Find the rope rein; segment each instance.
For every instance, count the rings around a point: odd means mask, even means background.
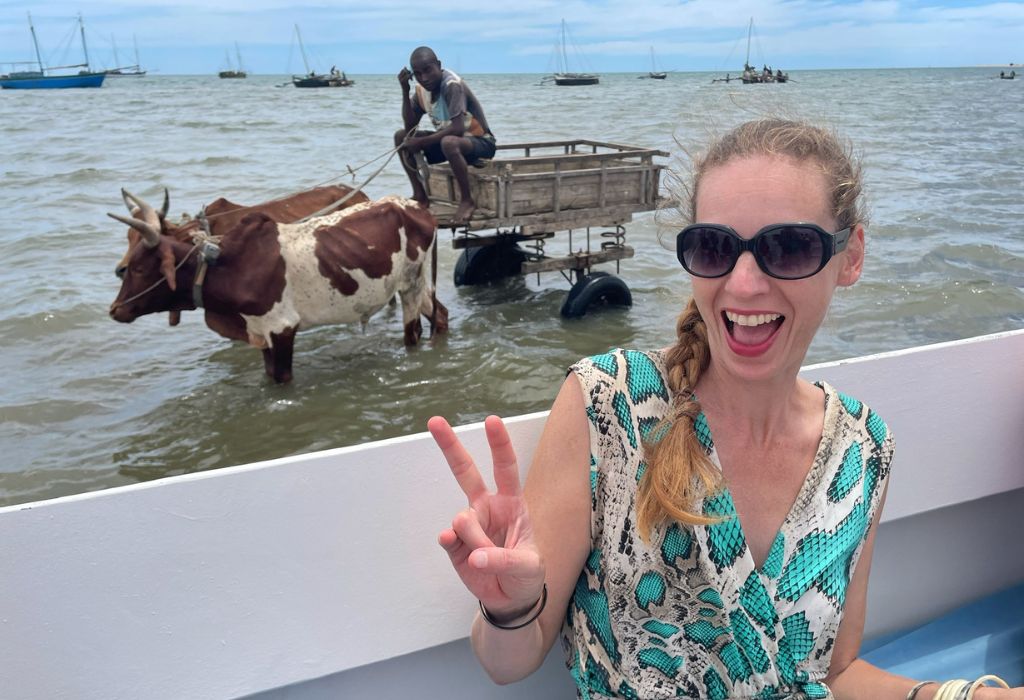
[[[407,142],[415,131],[413,126],[407,133],[401,144],[368,161],[354,168],[346,164],[346,172],[313,185],[310,189],[321,187],[338,181],[347,175],[351,176],[354,180],[357,172],[383,158],[388,159],[354,190],[335,202],[314,213],[300,219],[293,223],[301,223],[334,210],[363,189],[367,185],[382,171],[394,156]],[[249,207],[242,206],[211,215],[203,215],[208,221]],[[288,199],[306,190],[297,190],[267,201],[268,204]]]
[[[167,281],[166,277],[162,275],[159,280],[148,287],[144,290],[121,302],[115,302],[111,309],[119,308],[143,296]],[[192,254],[199,248],[203,241],[197,241],[174,268],[175,273],[181,268]]]

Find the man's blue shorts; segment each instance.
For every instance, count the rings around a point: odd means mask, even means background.
[[[473,144],[473,152],[466,157],[467,164],[471,165],[482,159],[494,158],[496,150],[496,140],[492,134],[486,134],[482,137],[466,136]],[[439,142],[428,147],[423,151],[428,163],[434,164],[448,161]],[[425,131],[418,131],[416,136],[424,136],[435,132]]]

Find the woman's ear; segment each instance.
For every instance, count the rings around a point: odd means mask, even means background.
[[[843,253],[842,264],[838,279],[838,285],[846,287],[853,285],[860,277],[862,272],[864,259],[864,226],[858,223],[853,227],[846,248]]]

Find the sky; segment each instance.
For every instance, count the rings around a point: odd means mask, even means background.
[[[749,22],[753,18],[750,63],[788,70],[1003,65],[1024,63],[1024,2],[994,2],[963,0],[735,0],[486,0],[476,3],[452,0],[348,0],[316,2],[284,0],[95,0],[31,2],[0,0],[0,73],[10,68],[9,62],[35,60],[26,15],[31,12],[45,65],[81,62],[76,16],[82,13],[92,67],[105,68],[134,63],[132,42],[137,42],[141,66],[154,74],[211,74],[228,67],[227,52],[234,58],[236,41],[243,65],[249,72],[279,75],[305,71],[296,37],[297,24],[311,68],[324,72],[333,65],[352,74],[397,74],[417,45],[432,46],[445,66],[464,73],[547,73],[556,70],[555,51],[563,18],[568,29],[567,53],[571,71],[642,72],[655,68],[672,71],[740,71],[746,54]]]

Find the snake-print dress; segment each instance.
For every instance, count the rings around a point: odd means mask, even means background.
[[[825,679],[844,606],[846,591],[883,491],[893,450],[892,436],[885,423],[864,404],[821,383],[825,412],[823,435],[811,469],[761,568],[755,568],[728,488],[704,499],[703,512],[719,519],[710,526],[663,525],[654,531],[649,545],[640,538],[635,523],[637,484],[646,466],[641,446],[668,411],[670,400],[662,352],[614,351],[579,361],[571,367],[581,381],[590,426],[592,519],[592,551],[577,582],[562,632],[567,661],[581,698],[831,698]],[[717,466],[719,460],[703,413],[695,421],[699,439]]]

